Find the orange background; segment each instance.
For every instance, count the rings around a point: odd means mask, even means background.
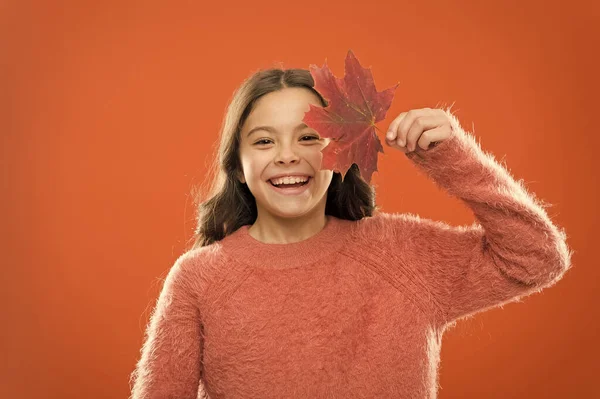
[[[371,67],[379,91],[400,82],[394,102],[380,128],[384,130],[398,113],[414,108],[452,105],[463,126],[478,137],[483,148],[504,161],[515,178],[524,179],[529,189],[554,206],[547,209],[553,221],[567,230],[569,246],[574,250],[573,268],[559,284],[541,293],[463,321],[443,336],[439,398],[592,398],[598,378],[598,295],[600,269],[590,247],[597,243],[599,170],[592,157],[600,142],[598,128],[598,55],[600,8],[596,1],[546,2],[454,2],[348,1],[258,2],[137,1],[10,1],[0,2],[0,119],[2,172],[2,308],[0,388],[1,398],[126,398],[129,394],[128,379],[138,358],[146,323],[168,269],[185,248],[194,228],[194,210],[189,192],[204,179],[226,105],[236,87],[257,68],[322,66],[326,58],[336,76],[343,75],[344,56],[351,48],[364,67]],[[411,212],[456,224],[470,224],[475,218],[461,201],[440,191],[399,152],[386,146],[373,181],[378,189],[378,202],[386,212]]]

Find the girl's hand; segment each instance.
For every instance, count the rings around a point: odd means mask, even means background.
[[[415,109],[402,113],[392,121],[386,135],[386,143],[390,146],[398,149],[405,153],[413,151],[417,148],[417,145],[424,150],[428,150],[432,142],[438,143],[451,137],[453,132],[451,126],[450,119],[442,109],[422,108],[424,109]]]

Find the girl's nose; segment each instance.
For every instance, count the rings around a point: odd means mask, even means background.
[[[280,149],[276,155],[275,161],[278,163],[284,163],[297,162],[299,158],[299,157],[295,150],[289,146],[282,146],[284,147],[280,147]]]

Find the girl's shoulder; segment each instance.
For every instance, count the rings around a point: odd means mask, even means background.
[[[358,234],[373,238],[376,237],[387,238],[392,234],[394,235],[406,228],[423,223],[423,219],[419,215],[410,213],[392,213],[377,211],[371,216],[358,220],[355,227]]]
[[[220,242],[215,243],[202,247],[190,249],[181,254],[175,262],[172,268],[172,272],[178,273],[186,280],[193,281],[195,285],[207,283],[213,279],[223,261],[223,259]]]

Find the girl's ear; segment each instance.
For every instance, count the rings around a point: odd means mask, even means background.
[[[245,179],[245,178],[242,172],[238,171],[237,173],[237,177],[239,181],[243,184],[246,182]]]

